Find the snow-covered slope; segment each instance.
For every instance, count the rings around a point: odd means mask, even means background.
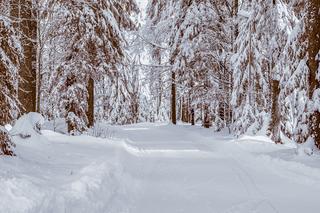
[[[320,191],[320,158],[317,153],[311,157],[297,156],[293,147],[272,144],[266,137],[243,137],[236,140],[222,133],[215,134],[211,131],[198,127],[182,126],[174,126],[162,124],[139,124],[139,125],[116,127],[108,127],[113,133],[113,139],[99,139],[87,136],[71,137],[44,130],[42,136],[25,140],[15,138],[18,157],[12,158],[0,157],[0,212],[96,212],[163,213],[185,212],[196,213],[229,212],[246,213],[250,212],[269,213],[317,212],[318,204],[317,198]]]

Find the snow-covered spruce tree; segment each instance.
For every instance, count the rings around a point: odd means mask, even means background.
[[[282,50],[286,35],[283,35],[286,30],[282,23],[287,23],[287,19],[285,11],[279,17],[278,13],[286,8],[281,1],[276,2],[271,0],[265,1],[257,0],[243,2],[238,17],[239,15],[239,34],[236,42],[237,50],[232,62],[235,68],[233,76],[234,80],[232,101],[234,121],[234,130],[236,135],[240,135],[250,130],[251,133],[255,133],[261,129],[267,120],[268,114],[272,107],[270,100],[271,96],[271,89],[272,79],[276,80],[280,78],[273,70]],[[274,89],[273,92],[277,92],[278,85],[273,85]],[[274,103],[277,104],[277,97],[274,97]],[[275,109],[275,104],[273,107]]]
[[[16,36],[15,30],[9,17],[8,12],[3,9],[8,8],[8,2],[4,1],[0,1],[0,110],[0,154],[9,155],[14,155],[13,149],[14,145],[4,127],[4,125],[12,122],[19,112],[17,92],[18,82],[18,74],[20,66],[21,49],[19,45],[20,43]]]
[[[105,121],[112,124],[132,124],[141,121],[140,112],[140,95],[141,95],[139,79],[139,71],[133,63],[132,65],[127,65],[122,67],[121,72],[114,73],[117,75],[111,78],[108,76],[104,76],[104,79],[99,81],[100,83],[99,89],[97,93],[98,100],[97,101],[98,105],[99,105],[97,113],[100,121]]]
[[[231,78],[227,63],[228,54],[231,49],[231,42],[228,33],[230,29],[229,21],[232,14],[229,10],[225,1],[180,1],[177,20],[175,24],[174,32],[172,38],[172,51],[170,57],[176,78],[176,84],[178,87],[178,96],[183,97],[180,106],[181,111],[180,118],[184,117],[185,100],[188,100],[188,112],[199,109],[201,115],[199,119],[203,121],[204,126],[208,127],[213,120],[215,126],[217,130],[223,128],[228,119],[227,109],[229,105],[230,81]]]
[[[41,73],[41,91],[40,95],[41,109],[41,113],[49,120],[55,120],[63,117],[64,109],[60,109],[61,97],[61,92],[59,86],[63,83],[61,77],[63,73],[60,68],[65,61],[66,54],[64,54],[69,41],[66,37],[63,26],[65,19],[65,14],[61,7],[60,3],[56,1],[42,1],[43,5],[40,6],[39,17],[41,17],[39,24],[41,33],[38,39],[40,40],[39,45],[40,52],[38,61],[41,65],[40,71]]]
[[[237,39],[237,43],[238,48],[233,60],[234,60],[233,64],[235,65],[234,74],[234,83],[232,99],[233,108],[234,126],[234,130],[237,135],[243,134],[255,121],[256,114],[255,110],[257,110],[253,104],[253,97],[252,93],[254,92],[252,84],[253,84],[254,80],[252,73],[252,65],[255,58],[253,58],[252,49],[257,46],[253,45],[252,44],[253,25],[255,16],[253,14],[249,14],[245,17],[239,16],[239,23],[240,33]],[[254,6],[254,2],[247,2],[240,10],[252,11]]]
[[[281,140],[283,140],[285,136],[295,142],[302,143],[306,141],[309,133],[308,126],[308,115],[307,111],[308,99],[308,72],[306,53],[307,41],[305,31],[305,8],[304,1],[296,0],[287,5],[288,7],[288,11],[293,11],[289,23],[291,23],[292,29],[289,34],[283,53],[276,65],[276,70],[280,75],[280,91],[279,98],[280,112]]]
[[[277,66],[281,73],[280,86],[280,96],[279,100],[281,112],[281,129],[284,135],[296,143],[303,143],[307,141],[314,144],[319,147],[319,104],[319,80],[318,76],[319,68],[319,29],[319,7],[320,5],[318,1],[308,1],[296,0],[288,3],[289,11],[292,11],[293,15],[292,22],[293,28],[288,38],[283,55],[280,59]]]
[[[172,33],[173,24],[176,17],[175,12],[177,1],[170,1],[168,0],[160,1],[153,0],[148,2],[147,11],[146,22],[144,26],[141,30],[142,37],[142,41],[145,45],[150,56],[149,60],[151,64],[146,68],[146,83],[148,86],[147,91],[149,91],[148,105],[153,107],[150,110],[150,121],[159,121],[168,120],[170,116],[170,108],[168,107],[170,103],[170,92],[169,88],[171,87],[171,75],[168,56],[170,50],[169,45],[170,37]]]
[[[114,76],[113,72],[118,72],[118,66],[125,55],[124,49],[125,41],[123,34],[123,29],[130,29],[135,26],[130,16],[132,12],[137,11],[137,7],[134,1],[130,0],[114,1],[107,1],[103,0],[95,1],[88,0],[83,2],[65,1],[61,1],[60,4],[64,11],[64,19],[60,29],[64,34],[68,44],[65,48],[65,56],[63,62],[59,68],[59,76],[61,76],[59,85],[62,99],[60,108],[65,110],[66,120],[68,124],[68,129],[70,133],[81,132],[87,128],[88,124],[93,122],[88,121],[88,117],[95,112],[88,112],[88,108],[94,110],[94,106],[88,106],[88,94],[93,94],[94,86],[88,87],[87,86],[90,79],[96,79],[102,75]]]
[[[143,47],[141,44],[141,37],[138,33],[139,28],[128,31],[124,31],[123,34],[125,36],[126,44],[124,47],[124,51],[125,55],[118,67],[112,75],[106,76],[101,80],[97,89],[98,116],[100,120],[115,124],[131,124],[146,120],[146,116],[141,116],[142,111],[141,106],[145,105],[141,98],[143,95],[141,91],[141,82],[140,84],[141,76],[141,59],[143,51]],[[134,21],[138,19],[138,14],[134,14],[132,17]]]
[[[279,99],[281,90],[280,87],[280,78],[283,71],[281,66],[279,66],[279,61],[281,61],[281,57],[283,57],[286,44],[290,32],[292,32],[292,25],[293,15],[289,12],[288,7],[282,0],[275,0],[271,1],[267,1],[265,13],[264,32],[268,33],[263,37],[265,38],[266,50],[264,53],[266,56],[266,64],[265,69],[269,69],[270,75],[269,77],[270,83],[271,103],[270,120],[267,133],[275,143],[282,143],[281,134],[281,114],[280,101]]]
[[[231,119],[230,112],[231,75],[229,63],[231,47],[230,26],[231,11],[229,10],[225,1],[205,1],[191,10],[191,14],[196,14],[197,17],[192,18],[189,20],[196,20],[198,16],[198,23],[193,25],[195,28],[194,32],[198,30],[198,35],[185,37],[185,43],[181,48],[181,55],[186,55],[191,54],[187,57],[186,64],[187,76],[183,78],[191,79],[189,85],[191,97],[191,105],[193,109],[201,112],[202,116],[196,116],[202,120],[203,126],[208,127],[212,124],[217,131],[225,127],[229,124]],[[187,38],[191,39],[192,51],[188,50]],[[189,32],[192,32],[189,27],[184,36]]]

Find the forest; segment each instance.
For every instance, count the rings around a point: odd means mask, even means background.
[[[298,143],[311,142],[320,148],[319,67],[320,33],[319,0],[303,0],[231,0],[227,1],[211,0],[150,0],[143,17],[135,0],[88,0],[74,1],[52,0],[0,0],[0,9],[1,42],[0,51],[0,87],[0,125],[11,124],[26,112],[40,112],[47,120],[64,119],[68,126],[68,133],[77,135],[94,126],[98,122],[108,122],[114,124],[131,124],[141,122],[171,121],[174,125],[179,121],[193,124],[200,123],[207,128],[212,127],[215,132],[228,127],[230,133],[238,136],[250,132],[254,134],[267,127],[266,133],[278,144],[288,140]],[[1,130],[1,153],[10,153],[10,141],[5,131]]]
[[[315,212],[319,209],[320,163],[320,0],[0,0],[0,213],[89,213],[172,213],[176,212],[267,213],[288,213]]]

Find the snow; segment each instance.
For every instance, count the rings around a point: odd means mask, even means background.
[[[318,207],[318,196],[320,189],[320,155],[316,152],[313,156],[297,155],[295,147],[274,144],[265,136],[244,136],[238,139],[228,136],[226,132],[216,133],[198,126],[193,127],[185,125],[174,126],[161,123],[144,123],[135,125],[121,126],[103,126],[113,132],[112,138],[97,138],[89,136],[69,136],[43,129],[40,137],[23,139],[19,137],[13,138],[17,146],[16,151],[17,157],[0,157],[0,212],[56,212],[104,212],[113,213],[128,212],[133,213],[182,212],[187,213],[201,212],[244,213],[253,212],[266,213],[279,212],[283,213],[306,212],[315,212]]]
[[[13,127],[9,124],[7,124],[3,127],[8,131],[10,131],[12,128]]]
[[[239,15],[245,17],[246,18],[250,18],[251,15],[250,12],[244,10],[240,10],[238,13]]]
[[[31,137],[35,136],[40,134],[40,130],[44,123],[45,122],[43,117],[41,114],[33,112],[32,112],[25,114],[18,119],[13,127],[10,131],[10,135],[15,136],[20,136],[24,138]]]
[[[297,150],[297,154],[300,155],[313,155],[314,150],[316,149],[315,142],[313,138],[309,137],[306,142],[302,144],[298,144]]]

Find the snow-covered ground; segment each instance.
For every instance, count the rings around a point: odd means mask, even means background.
[[[45,130],[42,136],[25,140],[15,138],[17,158],[0,157],[0,212],[52,212],[119,213],[123,212],[136,213],[174,213],[178,212],[189,213],[248,213],[252,212],[271,213],[318,212],[318,198],[320,191],[320,158],[318,153],[310,157],[296,156],[294,147],[273,144],[265,137],[245,137],[235,139],[222,133],[214,133],[210,130],[183,125],[177,126],[162,124],[137,124],[139,125],[110,127],[108,131],[112,131],[112,139],[100,139],[87,136],[72,137]]]

